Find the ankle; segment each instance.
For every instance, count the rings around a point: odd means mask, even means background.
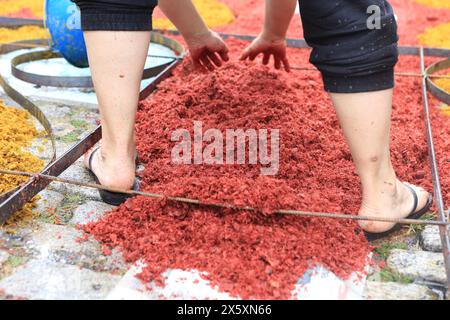
[[[362,186],[362,201],[363,205],[374,208],[378,208],[381,203],[385,203],[387,198],[394,199],[398,197],[400,192],[400,186],[401,182],[394,176],[393,178],[391,177],[382,179],[378,179],[369,181],[365,181]]]
[[[100,154],[101,162],[114,164],[121,163],[125,165],[128,165],[135,162],[135,158],[136,150],[134,146],[125,148],[121,147],[115,147],[101,145]]]
[[[101,145],[102,153],[106,156],[119,157],[126,158],[130,156],[134,156],[136,150],[136,146],[134,133],[132,134],[126,134],[126,138],[116,137],[111,134],[104,133],[102,139]]]

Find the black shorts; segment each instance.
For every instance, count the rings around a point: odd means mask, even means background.
[[[76,3],[80,9],[81,13],[81,23],[83,31],[97,31],[101,30],[108,31],[147,31],[152,30],[152,13],[157,4],[157,0],[71,0]]]
[[[310,60],[322,73],[325,89],[330,92],[339,93],[351,93],[375,91],[393,88],[394,84],[394,67],[398,59],[397,37],[397,26],[392,8],[386,0],[299,0],[300,10],[304,31],[304,37],[312,49]],[[71,0],[77,3],[81,10],[82,27],[85,31],[92,30],[141,31],[152,30],[151,17],[154,8],[157,4],[157,0],[111,0],[95,1]],[[379,11],[379,26],[374,18]]]

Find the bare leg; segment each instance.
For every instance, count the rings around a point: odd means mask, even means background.
[[[102,185],[119,188],[130,188],[133,184],[135,177],[135,140],[134,127],[141,79],[150,41],[150,32],[144,31],[135,32],[97,31],[89,31],[84,33],[93,80],[99,104],[102,127],[102,135],[101,150],[94,155],[92,166]],[[84,159],[87,166],[88,153]]]
[[[390,124],[392,101],[392,90],[382,90],[384,91],[350,94],[330,94],[336,110],[362,184],[363,197],[361,207],[359,211],[359,215],[368,215],[385,216],[397,218],[404,218],[411,212],[413,205],[413,197],[411,193],[397,178],[390,159]],[[393,227],[393,223],[373,222],[361,222],[361,226],[368,232],[383,232]],[[428,193],[421,188],[418,194],[419,200],[417,209],[421,209],[426,204]]]

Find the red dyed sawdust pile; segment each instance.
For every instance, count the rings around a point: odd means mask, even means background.
[[[230,62],[212,74],[201,74],[193,72],[187,60],[176,71],[175,76],[162,83],[157,92],[141,104],[137,121],[137,139],[140,159],[146,164],[142,177],[144,190],[174,196],[191,197],[214,202],[218,200],[241,205],[251,205],[259,208],[265,213],[280,207],[327,212],[356,212],[360,202],[360,187],[348,149],[343,139],[335,114],[322,86],[319,74],[310,72],[294,72],[290,74],[275,71],[255,63]],[[143,281],[162,280],[160,274],[168,268],[195,269],[207,272],[206,278],[223,290],[243,298],[288,298],[297,280],[312,263],[321,263],[342,277],[363,269],[370,247],[354,222],[341,220],[288,217],[241,212],[223,211],[181,205],[138,197],[131,199],[98,222],[87,225],[84,229],[108,247],[119,247],[128,261],[144,260],[148,265],[140,276]],[[192,131],[194,121],[202,121],[204,131],[213,127],[224,132],[226,128],[258,129],[280,129],[280,167],[277,176],[260,176],[260,165],[172,165],[171,152],[174,142],[170,141],[172,131],[182,128]],[[413,78],[398,78],[394,107],[392,156],[400,178],[431,188],[423,126],[419,81]],[[289,49],[293,60],[305,60],[308,51]],[[229,44],[232,53],[237,53],[245,43],[230,39]],[[412,68],[418,62],[412,58],[401,62],[401,68]]]

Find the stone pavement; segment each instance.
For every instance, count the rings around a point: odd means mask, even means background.
[[[0,299],[103,299],[123,296],[123,283],[129,280],[123,277],[131,267],[124,262],[119,252],[115,251],[109,256],[104,255],[101,247],[95,240],[79,241],[82,234],[75,226],[98,219],[112,207],[101,202],[96,190],[83,188],[53,182],[48,188],[40,193],[40,197],[34,210],[35,216],[31,222],[0,228]],[[422,229],[417,227],[404,230],[388,240],[377,244],[375,259],[387,261],[384,267],[372,266],[366,285],[364,296],[368,299],[445,299],[445,293],[443,286],[445,275],[439,235],[436,227],[426,227]],[[55,130],[59,155],[66,150],[96,125],[97,113],[91,108],[42,101],[38,103],[48,116]],[[92,181],[80,159],[61,175],[66,178],[87,181]],[[34,151],[44,158],[49,159],[48,149],[40,152],[36,147]],[[129,296],[140,299],[159,298],[141,295]],[[35,147],[44,141],[36,141]]]

